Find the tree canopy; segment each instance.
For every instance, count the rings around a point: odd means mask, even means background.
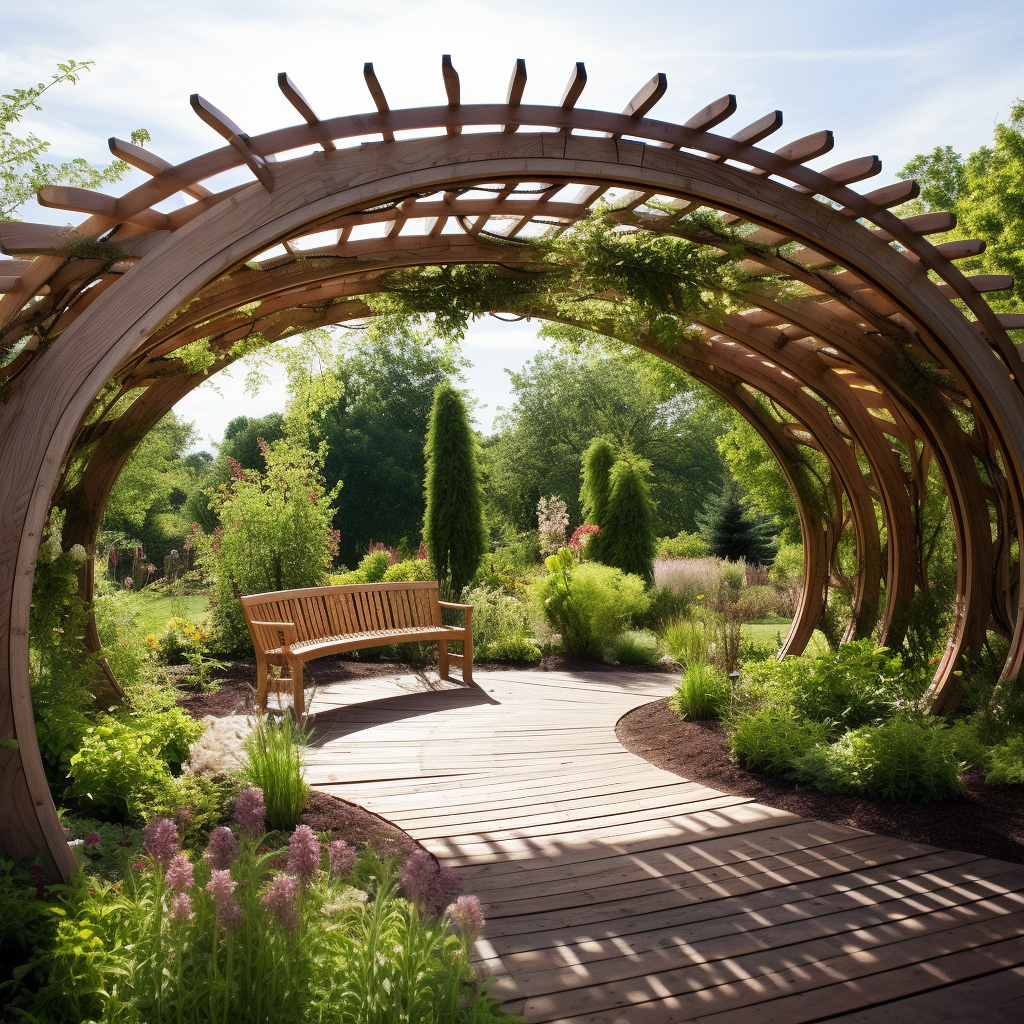
[[[1002,312],[1024,312],[1024,102],[1018,100],[1012,107],[1008,121],[995,127],[994,146],[981,146],[965,158],[950,146],[937,146],[930,153],[916,155],[898,174],[903,178],[916,178],[922,186],[919,198],[899,209],[900,214],[943,210],[957,214],[957,227],[945,237],[934,237],[935,241],[962,238],[980,238],[986,242],[985,253],[959,262],[960,269],[973,273],[1003,273],[1012,275],[1015,280],[1013,291],[987,295],[993,307]]]
[[[519,531],[531,529],[537,502],[542,495],[558,494],[568,505],[571,522],[581,522],[581,457],[596,436],[603,436],[620,450],[628,450],[651,464],[655,530],[662,535],[692,530],[707,493],[720,485],[724,466],[714,443],[726,425],[721,404],[675,385],[660,369],[656,357],[631,358],[557,351],[540,352],[517,373],[509,373],[513,403],[498,419],[496,435],[485,443],[486,494],[491,523]],[[677,381],[685,381],[684,375],[676,370]]]

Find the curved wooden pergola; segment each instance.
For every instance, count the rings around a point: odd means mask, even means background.
[[[18,741],[0,748],[0,845],[11,856],[43,850],[63,874],[72,863],[45,780],[35,737],[28,672],[28,622],[35,562],[47,514],[54,503],[67,511],[63,538],[92,550],[109,492],[134,447],[172,406],[207,376],[188,369],[180,350],[196,341],[208,342],[220,369],[239,355],[237,344],[257,333],[267,344],[304,330],[372,316],[365,300],[395,268],[474,263],[511,264],[535,257],[512,240],[566,229],[615,188],[611,215],[638,230],[667,233],[717,248],[741,247],[753,288],[743,293],[747,307],[718,323],[697,320],[696,334],[669,353],[644,331],[620,339],[668,360],[709,385],[743,415],[776,455],[794,491],[805,537],[805,587],[784,653],[800,653],[823,613],[842,535],[854,531],[858,565],[847,637],[896,635],[924,572],[917,527],[932,465],[945,483],[958,545],[956,619],[930,691],[935,710],[949,710],[959,699],[956,671],[994,628],[1011,639],[1004,674],[1014,678],[1024,666],[1024,614],[1011,547],[1019,538],[1024,489],[1024,365],[1007,331],[1024,328],[1024,317],[995,314],[983,294],[1012,286],[1005,276],[964,277],[954,261],[981,252],[981,241],[929,242],[956,222],[945,212],[901,219],[888,211],[917,194],[913,181],[862,192],[850,187],[882,170],[874,155],[816,172],[805,165],[833,148],[828,130],[771,148],[783,118],[777,110],[738,130],[718,128],[736,113],[735,96],[722,97],[679,126],[647,116],[667,87],[658,74],[618,114],[577,107],[587,76],[578,63],[558,105],[524,105],[525,64],[516,62],[505,103],[462,105],[457,74],[446,56],[441,64],[446,104],[392,112],[370,64],[364,72],[376,112],[321,120],[285,74],[278,82],[303,122],[253,138],[198,95],[191,106],[228,144],[176,166],[130,144],[111,139],[111,151],[151,177],[121,198],[61,186],[42,190],[40,205],[90,214],[73,232],[45,224],[0,223],[0,244],[11,259],[0,262],[0,507],[0,734]],[[799,466],[805,445],[818,451],[830,467],[824,495],[813,492]],[[738,230],[727,242],[687,216],[703,206],[719,212]],[[214,192],[201,182],[246,167],[255,181]],[[800,285],[788,296],[756,279],[781,274]],[[180,191],[193,201],[167,214],[155,208]],[[91,563],[82,590],[91,595]]]

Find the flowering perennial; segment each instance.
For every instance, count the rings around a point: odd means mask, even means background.
[[[289,841],[289,849],[287,861],[287,870],[294,875],[304,884],[308,883],[320,868],[321,854],[320,843],[312,829],[306,825],[298,825]]]
[[[459,931],[467,943],[471,943],[480,932],[485,922],[480,905],[479,899],[475,896],[460,896],[456,901],[448,906],[446,912],[446,917],[458,927]]]
[[[234,819],[244,834],[256,839],[265,832],[266,818],[266,811],[262,789],[255,786],[241,790],[236,800],[234,810]]]
[[[214,869],[206,888],[212,897],[216,907],[216,913],[217,923],[230,931],[236,931],[244,919],[244,912],[233,895],[237,883],[231,879],[230,871],[226,869]]]
[[[238,842],[231,830],[225,826],[218,826],[212,830],[204,856],[204,861],[214,869],[228,869],[238,856],[239,848]]]
[[[178,853],[172,859],[166,871],[165,882],[169,889],[177,893],[182,894],[194,884],[194,871],[193,866],[185,853]]]
[[[172,898],[170,906],[170,914],[172,919],[177,922],[184,922],[190,920],[194,915],[191,897],[186,893],[179,893]]]
[[[166,870],[172,860],[179,852],[179,838],[176,826],[170,819],[165,818],[157,821],[148,828],[144,839],[144,846],[146,853],[159,863]]]
[[[355,849],[349,846],[345,840],[335,840],[328,845],[329,868],[331,876],[340,879],[348,878],[358,858]]]
[[[299,922],[299,886],[295,877],[289,874],[276,874],[269,883],[260,898],[262,903],[271,909],[281,926],[288,931],[294,930]]]
[[[442,867],[424,850],[418,849],[406,859],[401,869],[400,878],[402,886],[408,896],[423,909],[429,912],[438,913],[461,892],[463,884],[459,876],[449,869]]]

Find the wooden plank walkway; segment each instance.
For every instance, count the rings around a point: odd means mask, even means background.
[[[480,672],[481,689],[447,688],[424,692],[417,678],[364,680],[323,690],[314,697],[316,732],[308,776],[311,785],[360,804],[401,826],[466,879],[466,891],[480,896],[488,922],[476,953],[498,975],[492,991],[530,1021],[644,1024],[700,1020],[701,1024],[809,1024],[816,1021],[989,1024],[1024,1021],[1024,866],[885,838],[846,827],[806,819],[678,778],[625,751],[614,737],[614,726],[623,713],[670,692],[673,677],[634,673],[554,673]]]

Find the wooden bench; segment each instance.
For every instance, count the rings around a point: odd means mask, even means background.
[[[255,649],[258,681],[257,698],[261,710],[266,708],[271,666],[289,666],[296,713],[304,714],[303,663],[335,653],[403,642],[439,642],[440,678],[449,680],[452,665],[460,670],[462,684],[474,685],[472,677],[472,606],[439,601],[438,582],[425,581],[328,586],[245,596],[240,598]],[[463,627],[447,626],[441,621],[444,607],[464,612]],[[448,652],[448,642],[463,642],[463,655]]]

